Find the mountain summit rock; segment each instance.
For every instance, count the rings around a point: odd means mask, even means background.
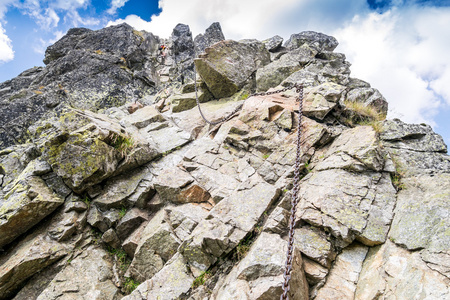
[[[45,52],[44,67],[35,67],[0,85],[0,299],[103,299],[107,300],[182,299],[279,299],[282,289],[298,132],[301,131],[301,176],[298,207],[296,213],[290,299],[450,299],[450,269],[450,160],[444,140],[426,124],[407,124],[397,119],[387,120],[388,103],[378,90],[365,81],[350,76],[350,65],[344,54],[334,52],[339,42],[324,33],[306,31],[294,34],[284,43],[280,36],[236,41],[225,39],[219,23],[214,23],[195,38],[186,24],[178,24],[167,40],[124,24],[96,30],[73,28]],[[304,84],[302,124],[298,120],[298,92],[290,86]],[[234,116],[217,125],[209,125],[203,118],[215,122],[234,112]]]

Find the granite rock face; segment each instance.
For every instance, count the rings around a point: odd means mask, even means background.
[[[178,24],[167,40],[124,24],[95,31],[80,28],[72,29],[46,51],[45,68],[30,69],[0,86],[0,299],[100,299],[106,300],[191,299],[279,299],[282,289],[297,148],[300,180],[299,201],[294,219],[293,269],[291,275],[289,299],[448,299],[449,295],[450,255],[449,222],[450,161],[444,141],[426,124],[405,124],[398,119],[381,121],[387,114],[387,100],[368,83],[350,76],[350,65],[343,54],[334,52],[338,41],[322,33],[304,32],[293,35],[283,46],[279,36],[266,40],[225,40],[219,24],[215,22],[194,40],[188,25]],[[304,83],[303,123],[298,120],[298,92],[291,85]],[[204,118],[215,122],[235,112],[220,125],[209,125]],[[160,53],[158,45],[165,44],[168,49]],[[270,94],[252,94],[258,91],[276,91]],[[299,147],[295,144],[300,129],[301,137]],[[197,108],[195,86],[201,110]],[[194,78],[194,60],[198,73]]]

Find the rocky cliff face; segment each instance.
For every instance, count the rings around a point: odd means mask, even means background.
[[[450,161],[444,141],[426,125],[406,124],[399,120],[384,120],[388,104],[381,94],[364,81],[350,77],[350,65],[343,54],[333,52],[338,43],[333,37],[309,31],[293,35],[285,44],[279,36],[266,40],[225,41],[218,22],[194,39],[187,25],[178,24],[168,40],[121,25],[100,30],[74,29],[46,50],[45,67],[27,70],[15,78],[0,84],[1,121],[0,142],[0,299],[279,299],[283,278],[297,133],[301,129],[302,178],[295,228],[295,243],[290,299],[449,299],[450,239],[449,231],[450,197]],[[248,97],[256,91],[277,90],[299,83],[305,84],[303,122],[298,124],[298,106],[296,90]],[[236,115],[221,125],[211,126],[204,122],[196,105],[194,82],[198,85],[201,108],[210,121],[219,120],[241,106]],[[159,43],[170,46],[164,58],[158,54]]]

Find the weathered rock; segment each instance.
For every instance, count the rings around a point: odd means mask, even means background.
[[[268,220],[267,221],[264,226],[263,231],[273,233],[281,234],[286,231],[286,228],[288,228],[289,212],[289,211],[281,207],[278,207],[274,209],[274,210],[270,215]]]
[[[180,128],[175,126],[166,126],[154,130],[150,127],[148,132],[145,127],[140,133],[148,140],[152,141],[156,146],[157,151],[163,155],[167,154],[178,149],[191,141],[191,135],[187,132]]]
[[[328,51],[332,51],[338,46],[338,42],[334,37],[330,36],[324,34],[311,31],[305,31],[298,34],[292,34],[290,38],[286,41],[284,46],[289,49],[294,49],[300,47],[305,44],[314,49],[318,52],[322,52],[324,50]]]
[[[302,66],[309,62],[310,60],[314,58],[315,53],[310,49],[305,47],[301,47],[290,52],[284,55],[279,59],[263,67],[258,69],[256,73],[256,82],[258,91],[267,91],[269,88],[278,86],[283,80],[296,71],[300,70]]]
[[[450,247],[450,238],[448,234],[450,210],[450,204],[448,200],[450,196],[450,174],[438,174],[433,176],[427,176],[425,175],[402,179],[402,183],[404,187],[398,194],[394,217],[389,235],[390,239],[397,244],[405,247],[410,250],[414,250],[423,249],[423,258],[429,265],[433,269],[437,269],[448,277],[450,273],[449,268],[450,254],[448,250]]]
[[[52,219],[37,227],[32,233],[21,239],[16,243],[13,248],[10,247],[7,251],[0,254],[0,299],[10,299],[24,283],[27,279],[40,272],[73,251],[76,246],[82,247],[85,240],[89,243],[89,237],[83,236],[86,212],[77,213],[75,210],[66,211],[69,205],[65,206],[56,213]]]
[[[441,136],[433,132],[431,126],[424,124],[407,124],[398,119],[388,120],[383,122],[383,128],[380,137],[386,145],[392,148],[397,149],[425,152],[440,152],[445,153],[447,152],[447,148]]]
[[[71,105],[81,109],[90,109],[95,111],[102,108],[122,105],[126,102],[136,100],[144,95],[152,92],[157,81],[157,76],[154,71],[150,57],[151,53],[157,51],[158,41],[151,33],[138,32],[125,23],[117,26],[112,26],[96,31],[78,28],[69,30],[63,38],[47,49],[45,59],[46,67],[27,70],[12,80],[0,84],[0,90],[9,90],[1,97],[2,113],[0,117],[0,147],[3,148],[25,139],[27,135],[27,128],[38,120],[47,118],[54,115],[65,107]]]
[[[285,87],[288,86],[292,86],[296,84],[303,84],[306,86],[313,86],[319,84],[319,78],[317,74],[306,70],[304,69],[299,70],[293,73],[284,80],[280,84]]]
[[[306,278],[308,282],[311,286],[313,286],[322,282],[326,277],[329,272],[329,270],[318,263],[315,262],[303,256],[303,265],[305,272]]]
[[[104,242],[112,247],[116,249],[120,247],[120,241],[114,229],[110,228],[104,234],[103,232],[102,238],[103,242]]]
[[[126,300],[165,300],[178,299],[189,291],[194,281],[194,278],[191,274],[182,255],[176,254],[155,276],[139,285],[137,289],[130,295],[121,299]]]
[[[390,223],[393,217],[393,211],[395,203],[395,191],[388,174],[369,173],[357,174],[337,169],[310,173],[304,178],[301,185],[299,209],[297,211],[298,218],[316,226],[328,228],[334,236],[346,243],[350,243],[355,237],[366,245],[371,246],[385,242]]]
[[[365,258],[368,251],[368,247],[357,244],[353,244],[344,249],[342,253],[337,256],[336,261],[327,278],[327,280],[324,286],[318,290],[315,299],[319,300],[326,299],[361,299],[354,296],[357,286],[356,286],[363,264]]]
[[[149,171],[145,168],[140,168],[112,178],[108,180],[99,196],[96,197],[93,202],[95,205],[102,209],[119,208],[126,206],[127,199],[136,189],[141,180],[146,176]]]
[[[143,128],[154,122],[164,122],[165,118],[152,106],[145,106],[132,114],[122,119],[122,122],[128,122],[138,128]]]
[[[336,106],[340,98],[342,93],[345,89],[345,87],[341,85],[331,82],[327,82],[315,87],[306,90],[306,93],[304,106],[303,113],[307,116],[316,118],[322,121],[328,113]]]
[[[194,182],[194,178],[188,173],[176,167],[171,169],[167,170],[162,174],[155,179],[154,183],[154,187],[159,194],[162,200],[164,201],[176,203],[183,201],[181,194],[181,190],[186,187],[193,182]]]
[[[212,45],[225,39],[219,22],[214,22],[206,29],[204,35],[200,34],[196,36],[194,40],[195,48],[195,52],[197,55],[203,52],[206,48],[211,46]]]
[[[283,254],[287,248],[287,242],[282,239],[277,235],[265,233],[262,233],[252,246],[246,256],[231,272],[227,277],[222,287],[218,290],[217,295],[213,295],[212,299],[277,299],[282,292],[284,265],[285,258]],[[293,269],[291,276],[291,289],[289,293],[290,299],[308,299],[308,286],[303,269],[301,256],[298,250],[294,250]]]
[[[0,259],[0,263],[2,267],[0,270],[0,299],[9,299],[25,280],[68,254],[69,250],[68,247],[45,237],[45,234],[43,234],[28,238],[18,245],[16,246],[16,250],[4,256]]]
[[[265,48],[263,44],[259,42],[249,43],[238,42],[227,40],[215,44],[211,47],[206,49],[206,53],[201,55],[194,61],[198,73],[206,84],[209,90],[215,98],[221,98],[231,96],[242,88],[247,82],[251,74],[259,68],[269,63],[270,59],[269,53]]]
[[[59,242],[67,241],[70,238],[77,232],[81,232],[86,224],[87,218],[87,214],[86,209],[80,205],[85,203],[77,201],[79,209],[72,209],[73,207],[70,202],[66,202],[63,207],[61,212],[52,218],[52,224],[47,227],[47,233],[50,238]]]
[[[177,113],[194,108],[197,104],[195,91],[190,93],[187,93],[178,95],[176,94],[170,97],[169,100],[172,106],[172,112]],[[204,103],[214,98],[209,91],[204,89],[199,88],[197,94],[200,103]]]
[[[148,223],[148,221],[144,221],[139,227],[130,234],[122,244],[122,249],[132,258],[134,258],[134,255],[137,248],[141,239],[143,233]]]
[[[325,233],[313,227],[303,227],[295,230],[294,241],[294,245],[305,255],[313,260],[318,262],[325,267],[330,268],[331,264],[334,260],[337,254],[333,248],[332,244],[326,237]]]
[[[346,130],[337,138],[335,140],[324,155],[323,161],[319,162],[315,168],[318,171],[337,168],[359,172],[368,170],[379,171],[383,170],[385,164],[383,151],[382,151],[377,138],[377,134],[371,126],[360,126]]]
[[[60,119],[64,126],[77,128],[73,131],[69,132],[62,131],[45,142],[44,156],[57,175],[61,177],[70,188],[79,193],[111,176],[148,162],[158,156],[156,147],[137,133],[128,133],[119,125],[110,119],[104,116],[87,112],[76,111],[65,115]]]
[[[137,102],[133,103],[127,107],[127,111],[128,109],[129,114],[133,114],[135,112],[139,109],[142,109],[144,107],[140,102]]]
[[[123,216],[118,224],[117,223],[116,230],[117,234],[120,239],[123,240],[133,232],[137,228],[141,225],[140,224],[149,219],[148,212],[141,210],[138,208],[132,208]]]
[[[269,52],[273,52],[277,51],[281,47],[283,40],[283,38],[277,35],[273,37],[262,41],[265,45],[267,49]]]
[[[165,220],[167,214],[165,210],[161,210],[152,218],[143,231],[139,244],[134,254],[133,260],[125,276],[131,277],[140,282],[150,279],[159,271],[163,268],[164,264],[176,253],[180,242],[179,240],[172,231],[171,227]]]
[[[36,176],[27,177],[28,173],[26,168],[11,189],[4,195],[0,201],[0,248],[11,242],[17,237],[31,228],[52,212],[65,201],[53,192],[40,177]]]
[[[231,251],[248,232],[252,230],[261,216],[278,195],[278,190],[266,183],[261,183],[257,182],[254,186],[247,190],[237,191],[227,198],[218,203],[211,211],[209,217],[198,225],[191,234],[191,238],[182,246],[181,252],[191,266],[191,271],[197,276],[203,271],[207,270],[212,263],[220,256]]]
[[[102,213],[98,209],[95,205],[92,205],[89,210],[87,218],[87,222],[92,226],[97,228],[102,232],[106,232],[109,228],[109,227],[104,220],[104,217]]]
[[[320,83],[331,82],[346,86],[349,82],[350,70],[350,63],[346,61],[346,58],[344,54],[331,52],[327,51],[324,51],[316,55],[317,59],[313,61],[304,68],[305,69],[297,72],[302,72],[302,74],[309,74],[314,73]]]
[[[73,259],[62,271],[57,274],[46,289],[41,293],[37,299],[42,300],[51,300],[64,298],[89,299],[114,299],[120,295],[120,291],[114,284],[112,280],[113,277],[112,264],[109,259],[108,253],[104,250],[97,246],[90,246],[88,249],[84,250],[83,254]],[[89,276],[80,276],[80,274],[89,274]]]
[[[448,278],[429,268],[422,260],[418,252],[412,253],[405,249],[399,247],[388,240],[385,244],[377,247],[371,248],[365,261],[361,272],[354,297],[357,299],[386,299],[390,298],[395,299],[447,299],[450,295],[449,283]]]

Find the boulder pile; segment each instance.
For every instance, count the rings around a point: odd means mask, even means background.
[[[115,299],[133,300],[156,299],[259,299],[279,299],[282,288],[298,131],[301,130],[301,180],[296,219],[290,299],[448,299],[450,295],[450,158],[442,138],[427,125],[385,119],[389,103],[370,83],[350,77],[350,65],[344,54],[333,52],[339,43],[331,36],[310,31],[294,34],[285,42],[278,36],[264,40],[227,40],[216,22],[194,39],[188,25],[178,24],[168,40],[123,24],[95,31],[75,28],[46,50],[45,68],[33,68],[0,85],[0,299]],[[292,88],[279,93],[252,95],[256,92],[277,91],[295,84],[304,84],[303,123],[298,122],[298,93]],[[219,125],[208,125],[198,111],[194,84],[203,114],[213,122],[242,107],[232,118]],[[160,44],[169,46],[163,57],[157,49]]]

